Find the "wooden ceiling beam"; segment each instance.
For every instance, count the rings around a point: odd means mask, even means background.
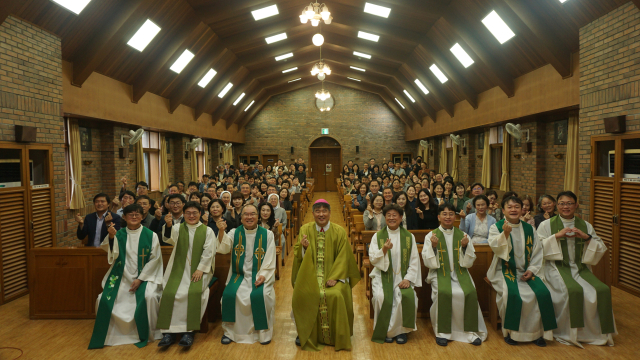
[[[145,69],[132,81],[132,102],[137,103],[159,78],[158,74],[162,71],[172,71],[168,69],[182,54],[187,47],[190,35],[198,28],[200,22],[193,20],[182,21],[173,29],[168,29],[172,35],[169,40],[164,43],[163,46],[156,47],[152,52],[148,54],[139,66]]]
[[[249,72],[245,67],[241,67],[234,72],[229,74],[231,75],[228,79],[228,81],[224,82],[219,86],[221,90],[228,84],[226,83],[230,83],[234,86],[228,91],[231,91],[246,78]],[[212,114],[225,100],[230,98],[230,94],[228,93],[222,98],[215,96],[208,104],[204,109],[205,113]]]
[[[226,38],[224,40],[225,44],[234,49],[242,48],[251,44],[259,40],[266,44],[265,38],[271,36],[286,32],[288,36],[292,34],[296,34],[306,29],[309,25],[300,23],[299,19],[293,19],[289,18],[279,22],[256,28],[249,28],[245,31]]]
[[[409,102],[412,106],[416,108],[423,117],[429,117],[435,123],[436,117],[436,111],[423,97],[419,96],[418,91],[414,90],[413,86],[407,83],[405,78],[398,71],[390,78],[389,85],[399,91],[403,100]],[[415,101],[416,102],[412,102],[404,93],[405,89],[408,92]],[[420,122],[421,126],[424,122]]]
[[[273,5],[274,1],[272,0],[235,0],[231,1],[224,1],[223,4],[215,3],[202,6],[193,7],[200,15],[205,23],[211,24],[223,21],[233,17],[249,14],[253,11],[268,6]],[[295,0],[289,0],[285,1],[278,1],[277,5],[279,10],[287,5],[287,3],[295,3]],[[303,1],[300,6],[300,13],[305,5]]]
[[[337,49],[341,49],[346,52],[351,52],[356,51],[368,54],[387,61],[393,62],[399,65],[403,63],[408,54],[404,54],[396,49],[389,48],[378,44],[374,45],[368,45],[369,41],[360,39],[357,40],[353,38],[333,33],[324,33],[325,43],[322,48]]]
[[[426,99],[430,99],[431,95],[440,106],[452,117],[454,116],[454,108],[453,104],[442,90],[438,81],[437,85],[426,73],[427,69],[420,64],[416,59],[417,55],[413,57],[408,58],[406,64],[400,67],[400,72],[413,84],[414,88],[418,90],[421,96],[425,97]],[[415,83],[415,79],[418,79],[426,87],[430,94],[425,95],[418,87]]]
[[[301,46],[301,43],[295,42],[288,42],[271,48],[266,51],[245,56],[239,57],[239,60],[244,66],[249,67],[254,66],[261,63],[270,61],[276,63],[275,57],[288,53],[293,53],[294,57],[304,53],[319,51],[316,46],[310,43],[305,46]]]
[[[252,78],[250,73],[244,77],[241,83],[235,85],[230,92],[222,101],[221,105],[217,107],[215,111],[211,114],[212,120],[212,126],[214,126],[222,117],[225,112],[242,93],[246,93],[245,91],[249,85],[253,83],[257,83],[258,81]]]
[[[254,45],[247,49],[241,49],[230,47],[240,59],[267,53],[280,54],[283,52],[291,51],[308,45],[312,45],[312,37],[314,33],[313,28],[305,28],[296,33],[289,34],[287,39],[275,43],[269,44],[262,38],[254,39]]]
[[[247,100],[255,90],[259,90],[258,86],[260,81],[254,80],[245,88],[245,96],[235,107],[231,103],[224,112],[220,115],[220,119],[225,120],[227,130],[231,126],[233,122],[231,117],[236,110],[242,110],[245,108],[242,108],[243,101]],[[250,102],[245,103],[249,104]]]
[[[119,2],[119,5],[115,7],[114,11],[106,27],[97,32],[95,36],[89,40],[76,52],[77,56],[73,60],[73,71],[72,84],[76,86],[80,87],[114,49],[127,35],[133,35],[137,30],[147,19],[136,14],[136,10],[148,8],[154,4],[155,0],[124,0]]]
[[[475,54],[482,63],[483,67],[487,70],[487,74],[494,84],[500,87],[509,98],[515,96],[515,90],[514,79],[510,76],[506,70],[506,60],[501,53],[491,53],[486,50],[486,46],[481,43],[476,36],[469,31],[459,15],[453,13],[449,11],[444,14],[444,21],[448,22],[451,26]],[[464,43],[459,45],[464,47]]]
[[[238,61],[234,61],[229,68],[222,71],[218,80],[207,92],[200,100],[197,105],[195,109],[195,121],[204,113],[209,106],[215,102],[218,95],[222,90],[229,82],[232,77],[240,70],[241,70],[242,66]]]
[[[0,25],[5,21],[7,17],[17,9],[19,4],[25,0],[3,0],[0,4]]]

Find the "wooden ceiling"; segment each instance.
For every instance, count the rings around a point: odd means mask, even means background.
[[[350,0],[330,0],[326,2],[333,17],[332,24],[315,27],[300,23],[299,16],[309,1],[269,0],[94,0],[77,16],[49,0],[1,0],[0,5],[0,23],[10,13],[62,37],[62,58],[73,63],[73,84],[81,87],[93,71],[132,85],[132,101],[137,103],[148,91],[169,99],[169,113],[182,104],[194,108],[196,119],[205,112],[211,114],[214,122],[225,121],[228,129],[234,123],[244,126],[256,115],[272,96],[320,83],[310,73],[311,67],[320,59],[319,48],[312,44],[311,37],[320,31],[325,39],[321,55],[333,71],[324,81],[378,94],[397,116],[409,126],[435,120],[437,111],[444,110],[453,117],[455,104],[464,100],[477,109],[477,94],[497,86],[509,97],[514,95],[514,78],[550,63],[562,78],[572,76],[571,55],[579,50],[579,28],[627,2],[627,0],[571,0],[561,3],[555,0],[369,0],[375,4],[391,8],[390,17],[384,18],[362,12],[366,1]],[[480,21],[494,9],[517,35],[501,45]],[[132,48],[126,43],[148,18],[163,29],[142,53]],[[169,68],[186,48],[196,56],[179,75]],[[476,62],[465,69],[449,50],[457,42]],[[280,14],[256,22],[250,12],[276,3]],[[196,85],[211,67],[217,71],[217,75],[204,89]],[[428,68],[435,63],[450,80],[442,85]],[[358,30],[380,35],[378,43],[357,38]],[[287,40],[266,44],[265,37],[287,32]],[[235,85],[223,99],[217,96],[229,81]],[[418,78],[431,92],[425,96],[413,81]],[[274,57],[292,51],[294,57],[276,62]],[[370,54],[371,60],[353,56],[353,50]],[[247,95],[234,107],[233,102],[243,92]],[[402,93],[406,89],[415,100],[414,104]],[[366,72],[354,71],[350,66],[362,67]],[[291,67],[298,67],[297,71],[281,73]],[[243,111],[252,101],[256,103],[247,111]],[[393,98],[401,101],[405,109],[400,107]],[[347,77],[361,79],[357,83]]]

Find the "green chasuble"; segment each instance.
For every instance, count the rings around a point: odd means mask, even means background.
[[[585,243],[583,239],[575,238],[575,248],[574,261],[578,269],[578,275],[596,289],[597,299],[597,307],[602,334],[615,333],[615,328],[613,320],[611,293],[609,287],[598,279],[582,261],[583,252]],[[569,307],[571,328],[580,328],[584,327],[584,295],[582,286],[573,278],[570,264],[570,260],[567,242],[567,237],[559,239],[563,256],[563,260],[554,262],[567,288],[569,299]],[[551,234],[555,234],[565,228],[559,215],[555,215],[550,221]],[[585,221],[576,216],[575,219],[575,227],[588,235],[588,229]]]
[[[89,349],[94,349],[103,348],[107,335],[114,304],[117,296],[124,270],[126,261],[126,246],[128,237],[126,228],[122,228],[116,234],[116,240],[118,244],[119,254],[106,282],[99,304],[93,332],[89,347]],[[133,344],[140,348],[147,345],[149,333],[149,326],[145,296],[147,282],[144,280],[135,292],[136,300],[136,307],[134,318],[138,332],[140,342]],[[139,238],[138,251],[138,258],[143,260],[138,261],[138,277],[144,266],[149,259],[150,253],[152,247],[153,231],[143,227]]]
[[[386,252],[389,259],[389,266],[386,272],[381,271],[381,276],[384,298],[377,320],[372,337],[372,341],[381,344],[385,342],[386,335],[388,331],[391,316],[394,293],[394,273],[391,252]],[[400,289],[402,297],[401,303],[403,319],[403,327],[408,328],[415,328],[415,296],[413,288],[411,287],[405,289]],[[407,230],[400,226],[400,248],[401,260],[400,273],[402,280],[406,275],[411,257],[412,243],[412,234]],[[386,226],[376,234],[379,248],[382,249],[386,241],[389,237],[387,228]]]
[[[345,229],[332,223],[326,233],[316,231],[316,224],[312,222],[306,224],[301,227],[298,240],[294,247],[294,262],[292,272],[293,297],[292,304],[296,326],[303,350],[318,351],[325,345],[334,345],[336,350],[351,349],[351,337],[353,333],[353,322],[354,318],[352,296],[352,288],[361,280]],[[302,252],[303,248],[300,243],[303,235],[307,235],[309,245],[303,257]],[[345,284],[339,281],[332,287],[326,287],[327,280],[345,280]]]
[[[477,293],[467,268],[460,266],[460,250],[464,250],[460,245],[465,233],[456,227],[453,227],[454,231],[453,236],[453,249],[448,249],[447,243],[444,235],[440,229],[433,230],[438,239],[437,251],[439,256],[440,267],[437,273],[438,295],[438,310],[437,329],[438,333],[451,334],[452,310],[452,289],[449,258],[448,251],[453,251],[454,270],[457,276],[457,279],[464,294],[464,332],[478,332],[478,306]]]
[[[223,292],[222,299],[222,321],[227,322],[236,322],[236,295],[238,290],[244,279],[244,272],[243,268],[245,260],[246,236],[244,227],[242,225],[235,229],[231,264],[232,274],[230,279]],[[264,288],[263,284],[257,287],[255,285],[257,274],[261,267],[267,248],[267,231],[265,228],[258,226],[254,243],[252,274],[250,299],[255,330],[263,330],[268,329],[268,325],[263,292]]]
[[[175,252],[173,266],[161,299],[158,319],[157,324],[157,329],[170,329],[171,321],[174,305],[175,297],[182,279],[186,264],[189,247],[189,233],[186,222],[174,226],[180,226],[179,233],[179,237],[174,250]],[[195,331],[200,329],[201,315],[201,302],[203,287],[202,278],[196,282],[191,281],[188,290],[187,315],[187,331]],[[207,226],[202,224],[196,228],[192,245],[192,253],[190,274],[193,274],[197,269],[203,252],[206,239],[206,232]]]
[[[514,253],[513,244],[513,238],[510,233],[511,250],[509,256],[509,261],[501,260],[503,274],[507,288],[508,294],[506,309],[505,319],[503,319],[503,327],[510,330],[519,331],[522,305],[522,300],[519,293],[518,282],[521,281],[517,276],[517,270]],[[555,313],[550,293],[543,281],[538,276],[534,276],[527,282],[536,296],[544,331],[549,331],[557,328]],[[523,228],[525,239],[525,249],[524,254],[525,266],[524,265],[525,272],[529,265],[534,245],[534,236],[533,227],[524,221],[519,221]],[[504,218],[496,223],[497,229],[502,233],[505,220]],[[519,231],[515,229],[512,231]]]

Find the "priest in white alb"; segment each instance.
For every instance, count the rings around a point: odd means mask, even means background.
[[[468,235],[453,225],[456,218],[456,207],[452,204],[446,203],[438,207],[439,227],[428,234],[425,238],[422,254],[425,265],[430,269],[427,278],[427,283],[431,284],[432,294],[432,305],[430,309],[430,318],[436,338],[436,343],[441,346],[447,346],[448,341],[458,341],[472,344],[477,346],[487,339],[487,330],[479,304],[475,285],[468,269],[472,267],[476,257],[474,246],[470,241]]]
[[[553,330],[557,328],[553,305],[550,293],[543,281],[544,274],[541,270],[543,257],[542,245],[538,239],[532,226],[520,219],[522,204],[522,200],[514,196],[504,198],[501,205],[505,217],[490,227],[488,242],[494,253],[493,260],[488,271],[487,276],[497,293],[496,301],[502,321],[502,332],[506,343],[510,345],[516,345],[520,342],[533,342],[538,346],[542,347],[546,346],[546,340],[553,340]]]
[[[554,338],[564,344],[571,344],[582,347],[581,343],[593,345],[614,345],[612,335],[617,333],[612,308],[611,292],[609,287],[598,279],[591,271],[591,266],[596,266],[608,249],[595,232],[593,226],[575,215],[578,205],[577,195],[570,191],[562,191],[557,198],[558,215],[542,222],[537,231],[538,237],[542,242],[544,258],[544,275],[553,300],[558,328],[553,331]]]
[[[395,340],[399,344],[405,344],[408,340],[407,334],[417,330],[416,319],[418,300],[414,287],[422,287],[421,266],[415,238],[408,230],[401,226],[404,210],[395,203],[384,207],[382,211],[387,226],[373,235],[369,249],[369,259],[374,268],[370,274],[372,285],[372,301],[374,312],[374,329],[372,341],[379,343],[391,343]]]
[[[276,252],[273,232],[258,225],[259,216],[257,207],[248,203],[242,209],[240,214],[242,225],[225,235],[219,250],[220,254],[231,252],[231,263],[225,289],[222,296],[222,327],[224,331],[221,343],[226,345],[232,342],[251,344],[257,342],[266,345],[271,342],[275,317],[275,293],[274,289],[276,260]]]
[[[160,307],[157,327],[162,330],[163,337],[157,346],[164,347],[169,346],[175,342],[178,335],[182,335],[179,345],[185,347],[190,347],[194,341],[194,331],[200,330],[200,325],[208,303],[210,282],[213,276],[213,269],[218,241],[213,230],[200,222],[201,208],[199,202],[187,202],[183,209],[184,222],[174,224],[171,213],[166,215],[163,227],[163,234],[164,242],[174,247],[165,272],[163,283],[163,291]]]
[[[89,349],[101,348],[106,345],[110,346],[128,344],[134,344],[139,347],[145,346],[148,342],[162,337],[160,331],[156,329],[156,324],[160,298],[162,291],[162,258],[159,240],[154,232],[141,225],[143,210],[140,205],[134,204],[123,208],[123,217],[128,226],[117,231],[113,223],[108,229],[108,234],[100,245],[108,254],[107,260],[111,265],[102,282],[103,290],[96,302],[97,314]]]

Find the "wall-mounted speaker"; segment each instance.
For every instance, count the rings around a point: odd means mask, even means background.
[[[37,128],[28,126],[15,125],[15,142],[36,142],[37,132]]]
[[[127,147],[123,147],[119,148],[119,157],[120,159],[124,159],[129,157],[129,148]]]
[[[605,133],[624,133],[626,130],[626,115],[619,116],[611,117],[604,119]]]
[[[293,145],[290,149],[291,154],[294,154],[294,148]]]
[[[188,159],[189,157],[189,151],[185,151],[185,159]]]
[[[356,153],[359,153],[359,146],[356,146]]]

